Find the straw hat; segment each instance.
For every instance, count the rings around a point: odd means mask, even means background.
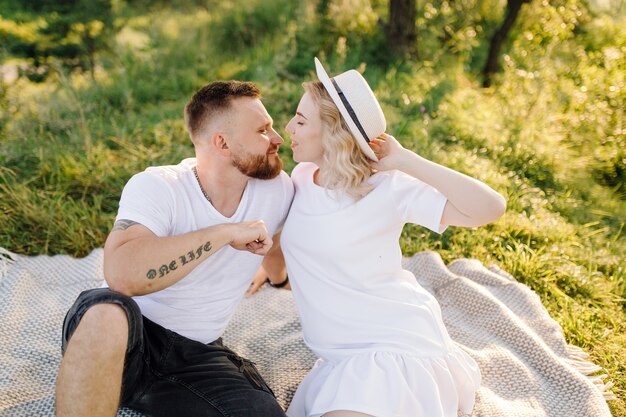
[[[319,60],[315,58],[316,71],[318,78],[329,94],[365,155],[375,161],[379,161],[368,143],[386,131],[386,120],[379,104],[370,87],[360,73],[355,70],[349,70],[332,78],[329,77]]]

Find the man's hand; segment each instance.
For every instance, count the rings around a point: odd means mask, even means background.
[[[257,221],[245,222],[237,223],[229,225],[230,229],[231,237],[230,245],[237,250],[246,250],[252,253],[264,256],[266,255],[272,246],[273,242],[271,237],[268,232],[266,227],[262,219]]]

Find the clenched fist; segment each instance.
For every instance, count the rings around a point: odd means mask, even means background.
[[[266,227],[262,219],[257,221],[243,222],[231,224],[229,225],[231,237],[230,244],[232,247],[238,250],[246,250],[252,253],[264,256],[272,246],[273,242],[271,237],[268,232]]]

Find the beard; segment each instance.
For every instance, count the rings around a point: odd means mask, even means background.
[[[283,163],[278,154],[248,155],[241,157],[233,154],[232,159],[233,165],[243,174],[249,177],[264,180],[272,179],[279,175],[283,167]]]

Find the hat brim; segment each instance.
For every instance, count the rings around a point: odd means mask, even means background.
[[[362,136],[358,128],[352,119],[349,113],[332,83],[331,79],[328,75],[318,58],[314,58],[317,76],[319,80],[323,85],[340,112],[343,118],[364,154],[370,159],[374,161],[378,161],[378,159],[366,140]]]

